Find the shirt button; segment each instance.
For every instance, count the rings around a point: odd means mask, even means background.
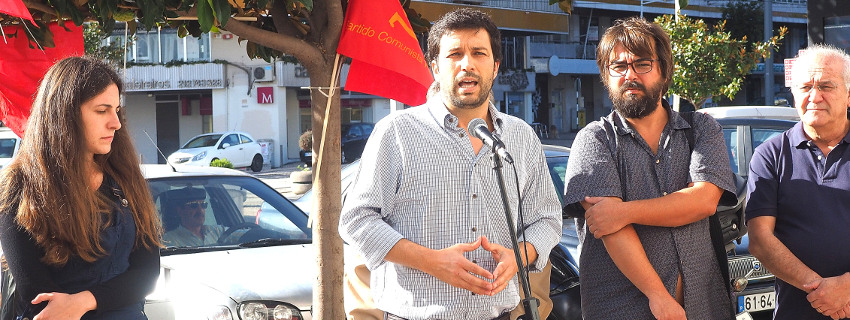
[[[656,164],[659,164],[660,163],[660,159],[656,159]]]
[[[820,155],[819,154],[817,158],[819,159],[817,160],[822,160],[822,156]]]
[[[668,193],[666,192],[662,192],[662,194],[666,196]]]
[[[477,230],[477,227],[472,227],[471,231],[474,232],[478,231]]]
[[[473,263],[476,263],[477,265],[477,259],[475,259],[474,258]]]
[[[477,194],[472,194],[472,198],[475,199],[477,199]]]

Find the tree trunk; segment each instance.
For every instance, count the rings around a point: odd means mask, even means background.
[[[314,188],[316,203],[312,214],[314,244],[318,251],[317,260],[318,271],[317,280],[313,290],[313,319],[345,319],[343,304],[343,243],[338,232],[338,226],[341,207],[341,174],[340,91],[338,87],[331,99],[330,111],[325,118],[328,98],[322,92],[328,93],[328,89],[322,88],[321,92],[317,89],[311,89],[312,107],[313,156]],[[324,61],[315,66],[309,63],[305,64],[310,75],[311,87],[327,87],[336,85],[331,83],[334,54],[324,56]],[[322,146],[323,119],[328,122],[323,151],[318,149]],[[318,162],[320,151],[322,155],[321,163]]]

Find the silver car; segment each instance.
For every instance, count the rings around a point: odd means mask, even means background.
[[[169,241],[161,251],[161,274],[154,292],[146,298],[145,312],[150,319],[238,319],[242,320],[311,319],[312,289],[316,276],[315,255],[311,232],[307,225],[307,215],[269,186],[251,175],[234,170],[212,167],[180,167],[178,172],[165,165],[143,165],[142,170],[148,182],[157,208],[160,212],[166,237],[184,226],[186,213],[174,213],[176,206],[198,207],[179,203],[179,194],[187,189],[202,190],[204,199],[195,201],[205,208],[204,228],[218,231],[217,238],[197,247]],[[256,222],[259,215],[277,217],[261,227]]]

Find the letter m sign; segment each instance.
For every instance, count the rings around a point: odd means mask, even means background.
[[[274,103],[274,100],[273,87],[258,87],[257,90],[257,103],[260,104],[269,104]]]

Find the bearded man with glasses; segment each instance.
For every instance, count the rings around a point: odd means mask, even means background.
[[[700,113],[692,114],[692,121],[686,120],[663,99],[671,81],[673,70],[672,52],[669,37],[660,27],[640,18],[628,18],[607,29],[597,48],[597,63],[615,112],[588,125],[578,133],[573,144],[566,174],[565,209],[575,216],[581,246],[580,261],[582,312],[585,319],[734,319],[734,310],[711,243],[708,217],[714,213],[720,199],[735,201],[733,180],[720,125],[710,116]],[[688,132],[693,135],[693,144],[689,143]]]
[[[209,204],[205,201],[206,193],[203,189],[187,187],[188,188],[179,189],[168,191],[163,199],[168,199],[169,205],[163,202],[163,206],[170,206],[170,212],[164,212],[164,215],[176,215],[179,219],[180,223],[176,228],[167,231],[163,236],[163,241],[166,246],[187,247],[197,247],[217,244],[221,234],[225,231],[225,227],[220,225],[205,225],[206,217],[206,209]],[[163,216],[163,220],[167,220],[167,217]]]

